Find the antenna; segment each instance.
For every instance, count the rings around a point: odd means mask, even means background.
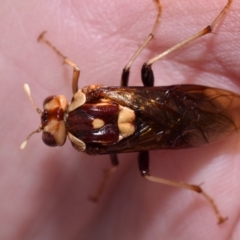
[[[29,85],[28,84],[24,84],[23,87],[26,93],[27,94],[32,105],[39,114],[42,114],[42,112],[36,105],[33,100],[31,95],[31,91]]]
[[[26,93],[27,94],[32,105],[40,116],[42,113],[42,112],[36,105],[33,100],[31,95],[31,91],[29,86],[28,84],[24,84],[23,87]],[[25,141],[20,145],[20,149],[23,150],[26,146],[28,141],[31,137],[33,134],[38,133],[42,131],[42,127],[40,126],[38,129],[29,134]]]

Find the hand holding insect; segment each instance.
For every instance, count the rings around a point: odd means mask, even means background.
[[[175,154],[179,156],[175,160],[175,164],[178,166],[182,165],[186,167],[190,167],[183,164],[186,163],[186,158],[191,158],[194,162],[198,162],[197,158],[201,158],[199,157],[194,155],[201,155],[201,157],[207,166],[207,162],[211,163],[211,157],[212,156],[205,152],[211,151],[210,150],[210,148],[205,148],[203,154],[199,149],[192,151],[181,151]],[[159,208],[163,211],[159,211],[161,212],[161,221],[166,223],[167,221],[170,225],[170,220],[163,216],[165,211],[164,204],[165,200],[164,196],[165,188],[162,188],[160,185],[156,184],[146,183],[148,187],[146,187],[152,189],[152,185],[156,190],[156,191],[160,191],[158,196],[154,195],[154,197],[149,196],[149,195],[149,191],[145,197],[147,197],[148,196],[149,201],[151,198],[151,206],[153,206],[157,201]],[[162,151],[161,152],[157,151],[158,152],[152,152],[151,155],[151,159],[155,157],[159,161],[151,161],[152,165],[151,170],[154,171],[154,175],[152,171],[152,175],[159,176],[165,176],[163,175],[162,175],[160,169],[156,170],[156,166],[162,166],[161,161],[163,159],[163,163],[167,158],[171,163],[172,161],[171,157],[172,158],[174,158],[175,153]],[[225,21],[225,18],[222,25],[221,23],[219,28],[216,28],[217,36],[212,35],[208,37],[204,38],[204,40],[197,41],[196,45],[197,45],[203,41],[202,48],[203,49],[210,47],[208,45],[207,47],[209,40],[210,42],[212,41],[208,39],[214,39],[214,41],[224,36],[225,23],[229,21],[229,17],[228,14]],[[126,175],[126,172],[125,174],[121,181],[123,186],[124,184],[125,188],[127,188],[133,184],[140,179],[141,183],[138,183],[138,188],[140,189],[144,189],[144,183],[143,179],[139,178],[137,174],[137,171],[135,170],[136,174],[132,177],[130,181],[129,180]],[[213,185],[215,189],[216,184],[215,184],[211,182],[214,177],[212,179],[212,174],[208,175],[206,171],[207,178],[205,178],[201,176],[198,177],[194,180],[189,182],[200,183],[202,182],[200,181],[204,181],[204,185],[202,185],[209,193],[209,188],[211,193]],[[223,212],[224,216],[226,215],[230,217],[230,218],[226,225],[223,225],[223,227],[228,228],[234,218],[234,214],[231,213],[231,211],[226,210],[225,206],[221,203],[222,199],[223,198],[218,198],[218,196],[216,193],[217,189],[212,195],[216,200],[220,207],[220,208]],[[68,48],[62,47],[63,46],[58,44],[60,43],[64,43],[62,39],[58,41],[57,42],[56,46],[57,45],[60,50],[69,57],[73,58],[78,63],[82,70],[84,69],[84,71],[80,73],[86,73],[88,74],[88,71],[83,68],[82,69],[83,64],[78,60],[81,59],[81,54],[77,59],[70,51],[70,54],[68,50],[64,50]],[[33,94],[33,98],[37,101],[38,106],[40,106],[39,101],[42,97],[42,96],[46,95],[47,96],[48,94],[43,93],[42,88],[41,90],[37,88],[37,93],[36,90],[36,86],[34,86],[34,84],[27,80],[26,82],[31,83],[30,85],[32,89]],[[34,147],[33,152],[38,151],[39,146],[41,149],[41,144],[36,141],[39,138],[36,136],[33,138],[35,139],[30,142],[28,147],[23,154],[30,155],[32,150],[31,144],[32,145],[33,143]],[[189,201],[189,205],[192,206],[192,204],[196,201],[201,204],[197,206],[201,205],[201,208],[208,209],[207,205],[204,200],[200,200],[202,199],[193,194],[189,194],[191,197],[191,201]],[[114,202],[114,197],[110,198],[110,200],[108,195],[110,190],[110,192],[114,191],[116,195],[119,189],[121,194],[121,184],[119,184],[115,192],[115,190],[111,190],[111,185],[110,185],[105,193],[101,202],[103,201],[103,203],[107,199],[112,202]],[[75,189],[81,188],[81,194],[83,194],[85,199],[87,195],[92,192],[93,186],[87,187],[87,191],[78,184],[80,183],[76,183],[76,185]],[[50,157],[54,152],[54,158],[52,155],[52,159],[56,158],[56,162],[58,162],[58,167],[60,163],[61,165],[61,154],[56,154],[56,149],[54,151],[50,150],[50,153],[48,153],[47,157],[50,161]],[[169,208],[165,208],[171,210],[172,203],[172,199],[174,199],[174,197],[175,193],[186,192],[184,191],[179,191],[175,189],[171,190],[174,194],[170,194],[170,195],[166,200],[171,202],[167,203],[168,207]],[[37,32],[38,33],[43,29],[44,29],[48,30],[48,34],[47,36],[54,44],[56,43],[56,39],[53,37],[51,28],[46,28],[41,27]],[[91,178],[90,180],[88,176],[94,177],[94,174],[92,174],[92,168],[95,168],[93,163],[91,168],[91,163],[90,166],[89,173],[84,178],[82,174],[81,179],[85,181],[87,178],[90,181],[96,182]],[[166,60],[166,62],[164,59],[163,63],[159,62],[154,66],[158,66],[165,75],[164,67],[165,69],[165,63],[167,63],[168,59],[172,59],[172,56],[169,56]],[[197,29],[199,29],[204,26],[210,22],[206,20],[202,22],[204,24],[196,22],[196,26],[198,26],[190,33],[192,33]],[[215,222],[211,212],[208,215],[208,211],[206,211],[207,216],[204,215],[203,219],[208,220],[206,219],[209,215],[209,222],[211,222],[213,226]],[[170,175],[165,175],[168,177],[166,178],[177,179],[183,179],[188,181],[188,178],[182,178],[181,176],[172,174],[172,177],[170,173]],[[49,53],[45,56],[49,56],[51,58],[52,55],[54,55],[43,46],[40,43],[37,48],[41,48],[43,51]],[[215,13],[224,5],[224,2],[221,6],[220,2],[218,6],[211,6],[211,10]],[[65,89],[69,92],[70,91],[67,87],[69,86],[68,82],[68,78],[66,78],[65,88],[64,87],[60,87],[61,89],[61,93],[65,93]],[[175,220],[178,219],[178,216],[182,216],[182,218],[183,222],[185,218],[189,218],[188,214],[184,215],[184,218],[182,214],[178,215],[178,212],[173,211],[175,212]],[[67,155],[74,159],[74,156],[78,156],[71,148],[71,152]],[[83,76],[81,76],[81,80],[81,86],[87,85],[89,83],[82,83],[83,82],[87,79]],[[134,72],[131,76],[130,81],[130,85],[136,85],[131,81],[135,81],[134,74]],[[181,17],[185,18],[183,9],[181,9],[181,11],[183,10],[183,15],[175,15],[173,16],[181,20]],[[179,29],[176,25],[175,24],[176,29],[173,31],[178,32],[178,31],[182,32],[186,32],[183,30],[181,30],[181,25]],[[156,81],[165,81],[165,76],[161,75],[161,78],[157,78]],[[137,195],[139,200],[141,200],[143,196],[142,195],[138,193],[134,193],[133,196]],[[28,110],[29,116],[35,115],[29,111],[30,110],[28,105],[26,102],[26,107],[24,108],[28,108]],[[119,74],[115,74],[116,83],[113,85],[117,85],[118,83],[117,79],[119,79]],[[97,79],[93,79],[88,81],[90,83],[98,83]],[[191,80],[191,78],[186,77],[186,79],[192,83],[194,82],[195,84],[195,78]],[[121,166],[118,170],[117,177],[121,173],[122,163],[121,161]],[[144,211],[144,217],[146,217],[146,214],[149,214],[149,211],[146,211],[142,210],[142,214]],[[41,85],[48,89],[48,84],[50,83],[46,83]],[[100,172],[102,167],[101,168],[102,160],[98,170],[94,172]],[[55,59],[53,56],[53,60],[49,61],[49,64],[53,63],[54,65]],[[133,170],[128,169],[127,172],[131,173],[131,175],[135,168],[133,168]],[[190,52],[191,53],[192,46],[194,47],[195,43],[191,44],[189,53]],[[181,52],[187,52],[186,48],[184,48],[184,50],[179,52],[181,57]],[[203,210],[199,209],[195,211],[201,214],[202,211]],[[119,197],[116,201],[116,202],[121,203],[121,199]],[[24,137],[24,133],[26,134],[26,126],[24,132],[20,135]],[[131,206],[131,212],[129,209],[129,213],[134,213],[134,208],[133,210]],[[200,13],[202,10],[202,6],[198,8],[197,8]],[[207,78],[206,81],[210,81],[215,78]],[[213,86],[218,86],[218,84],[211,83],[210,85]],[[41,156],[45,153],[45,150],[43,151],[41,152],[39,156]],[[59,69],[64,72],[64,67],[63,69],[59,63],[60,66]],[[182,74],[191,75],[190,73],[186,73],[184,70]],[[48,167],[43,171],[46,172],[50,171]],[[196,216],[191,219],[195,221],[198,219]],[[50,76],[50,81],[51,79],[54,83],[56,78],[51,78]],[[173,77],[172,81],[173,84],[176,78],[177,80],[178,78]],[[161,225],[161,223],[158,223],[158,232]],[[234,12],[235,6],[231,8],[231,12],[230,16],[232,13],[232,8]],[[185,33],[185,37],[189,35],[189,33],[187,29],[187,33]],[[159,40],[159,44],[161,43],[163,39],[161,37]],[[134,160],[134,156],[130,155],[130,159]],[[114,183],[114,179],[120,179],[115,177],[111,179]],[[174,56],[178,55],[178,52],[175,53],[177,54],[173,54],[173,59],[174,59]],[[68,157],[64,160],[69,163],[70,159],[68,161]],[[191,19],[191,17],[187,15],[186,19]],[[53,87],[50,93],[51,95],[54,91]],[[176,170],[172,169],[172,172],[176,174]],[[167,12],[167,10],[170,10],[164,8],[164,12]],[[34,45],[36,45],[35,39],[33,39]],[[158,82],[156,85],[161,85],[163,84]],[[65,151],[67,151],[68,147],[64,147]],[[193,177],[195,173],[195,171],[194,170],[192,173]],[[145,56],[143,61],[147,59],[149,59]],[[216,227],[212,229],[217,232]],[[225,46],[221,45],[218,47],[225,48],[223,47]],[[129,200],[128,204],[132,206],[132,205]],[[209,12],[204,15],[209,16]],[[58,82],[63,82],[59,78]],[[229,164],[233,162],[229,159]],[[79,201],[77,202],[84,203],[84,201],[83,201]],[[127,229],[127,226],[124,227],[128,233]],[[123,64],[119,64],[120,69],[122,65]],[[43,67],[41,65],[41,73],[42,71]],[[50,68],[49,72],[52,72],[52,69]],[[46,148],[42,148],[47,150],[46,151],[47,153],[48,149]],[[208,19],[210,20],[213,18],[209,17]],[[204,56],[201,58],[206,60]],[[98,80],[102,78],[98,76]],[[30,131],[33,127],[29,127]],[[76,161],[78,161],[78,157],[76,157]],[[128,57],[125,56],[125,61]],[[83,156],[84,160],[87,157]],[[47,185],[51,184],[48,181]],[[193,221],[191,225],[191,226],[194,225]],[[214,239],[221,239],[219,238],[211,238]],[[175,38],[174,42],[179,40],[177,40]],[[28,160],[29,163],[33,161]],[[201,228],[201,224],[199,224],[200,229]],[[200,64],[200,66],[204,65],[205,66],[204,64]],[[188,61],[185,58],[184,61]],[[228,87],[229,90],[232,87]],[[59,92],[57,89],[55,92]],[[59,148],[57,151],[61,151]],[[219,153],[219,150],[215,151]],[[185,157],[183,157],[183,156],[185,152]],[[82,155],[79,155],[80,159]],[[210,177],[209,181],[208,179],[209,175]],[[184,198],[184,201],[188,199]],[[112,229],[108,229],[109,232]],[[203,14],[204,12],[204,7],[203,9]],[[171,25],[171,20],[170,22],[170,27]],[[45,67],[48,63],[46,64],[45,62]],[[158,213],[154,211],[154,213],[156,213],[157,214]],[[191,21],[194,22],[194,19]],[[158,48],[155,50],[158,51]],[[210,16],[214,16],[213,14]],[[222,52],[222,48],[221,51],[218,52]],[[129,55],[131,54],[129,51]],[[35,79],[36,77],[37,75],[35,75]],[[41,80],[41,76],[39,76]],[[212,151],[214,152],[214,148]],[[195,152],[195,154],[191,153]],[[95,162],[94,160],[93,158],[93,162]],[[81,174],[81,172],[77,173]],[[98,175],[98,179],[100,178]],[[123,182],[125,179],[125,183]],[[116,197],[119,196],[117,194]],[[224,206],[223,208],[222,210],[222,206]],[[180,223],[177,227],[179,227]],[[164,20],[167,21],[168,23],[168,20]],[[163,64],[163,67],[161,67],[162,65]],[[28,119],[27,122],[29,123]],[[146,220],[149,219],[148,217]],[[91,42],[90,39],[89,42]],[[179,58],[176,59],[180,59],[180,57]],[[96,76],[96,74],[93,75]],[[124,156],[127,157],[127,155]],[[166,168],[165,171],[167,171]],[[134,216],[131,217],[134,218]],[[146,221],[145,224],[147,224]],[[171,45],[173,44],[168,44]],[[181,162],[182,164],[179,163]],[[156,187],[154,186],[157,185]],[[156,203],[155,206],[156,208]],[[176,228],[171,228],[174,229]]]

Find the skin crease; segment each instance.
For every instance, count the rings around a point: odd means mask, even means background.
[[[102,169],[110,166],[108,156],[89,156],[79,153],[72,148],[68,141],[63,148],[49,148],[42,143],[40,134],[33,136],[24,151],[19,151],[19,145],[31,131],[38,127],[39,117],[31,106],[22,88],[23,83],[29,83],[35,103],[41,108],[45,97],[55,94],[64,94],[71,100],[71,68],[61,65],[61,60],[46,45],[37,43],[36,39],[42,31],[48,31],[46,37],[68,57],[78,64],[81,70],[80,86],[91,84],[119,85],[121,71],[133,53],[150,31],[155,18],[156,10],[152,1],[143,0],[135,1],[76,1],[2,1],[0,12],[0,27],[1,31],[0,46],[0,74],[3,85],[0,89],[1,109],[0,198],[0,239],[56,239],[60,240],[65,239],[166,239],[216,239],[220,240],[239,239],[240,235],[239,218],[240,208],[239,149],[239,135],[235,134],[228,138],[200,149],[151,151],[151,175],[197,184],[204,183],[202,187],[215,199],[223,215],[229,218],[225,223],[219,226],[216,218],[206,201],[195,193],[149,182],[141,177],[137,168],[137,153],[119,155],[120,167],[109,182],[99,203],[95,205],[86,198],[94,192],[102,176]],[[215,29],[215,33],[204,37],[168,56],[154,65],[155,85],[166,85],[184,83],[200,84],[223,88],[240,93],[239,73],[240,33],[239,13],[240,9],[240,1],[234,1],[229,12]],[[164,0],[162,22],[155,39],[136,61],[131,71],[130,85],[141,85],[139,71],[143,62],[210,24],[225,4],[225,0],[201,1],[184,1]]]

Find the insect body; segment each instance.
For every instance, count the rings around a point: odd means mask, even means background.
[[[47,98],[44,102],[44,110],[42,115],[43,141],[50,146],[63,146],[67,135],[76,149],[91,154],[103,154],[162,149],[175,149],[197,147],[213,142],[220,139],[230,133],[240,128],[240,119],[236,113],[240,111],[240,96],[236,94],[223,90],[195,85],[178,85],[162,87],[107,87],[92,85],[77,91],[74,95],[71,103],[67,106],[67,100],[62,96],[58,96],[51,98]]]
[[[164,149],[177,149],[197,147],[219,140],[240,128],[240,95],[225,90],[197,85],[177,85],[161,87],[154,87],[154,76],[150,65],[168,54],[189,43],[209,33],[226,13],[231,4],[232,0],[228,0],[227,4],[212,23],[207,27],[153,58],[142,66],[142,81],[145,87],[128,87],[130,68],[135,59],[153,38],[161,17],[161,2],[156,1],[158,14],[152,31],[130,60],[123,70],[121,82],[121,87],[107,87],[99,85],[91,85],[78,90],[78,80],[80,73],[78,66],[66,57],[59,51],[45,38],[43,33],[39,36],[38,40],[45,42],[63,59],[64,63],[73,67],[72,87],[74,95],[70,104],[63,95],[49,97],[43,102],[44,110],[42,111],[36,107],[31,97],[28,85],[24,87],[33,105],[41,117],[41,123],[39,128],[28,136],[27,140],[21,145],[22,150],[33,133],[42,131],[42,138],[45,144],[52,146],[62,146],[68,137],[76,150],[93,155],[98,154],[110,154],[113,167],[108,170],[95,196],[90,199],[97,201],[109,177],[115,170],[118,164],[117,153],[139,152],[138,164],[141,175],[151,181],[191,190],[203,195],[212,207],[220,223],[226,220],[220,213],[213,199],[199,186],[152,176],[149,172],[149,150]]]

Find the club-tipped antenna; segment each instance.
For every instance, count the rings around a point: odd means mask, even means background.
[[[28,84],[24,84],[23,86],[26,93],[27,94],[32,105],[40,116],[42,113],[42,112],[36,105],[33,100],[31,95],[31,91],[29,86]],[[40,126],[38,129],[29,134],[25,141],[20,145],[20,149],[23,150],[26,146],[28,141],[31,137],[33,134],[38,133],[42,131],[42,127]]]
[[[42,128],[40,126],[38,129],[29,134],[25,141],[20,145],[20,150],[23,150],[26,146],[28,141],[31,137],[33,134],[41,132]]]
[[[27,94],[32,105],[36,110],[39,114],[42,114],[42,112],[36,105],[33,100],[31,95],[31,91],[29,85],[28,84],[24,84],[23,86],[25,91]]]

